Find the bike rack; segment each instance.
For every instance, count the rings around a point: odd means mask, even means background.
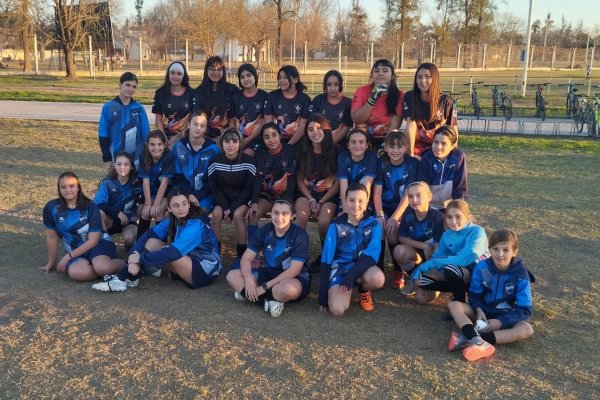
[[[576,131],[576,127],[573,121],[553,121],[517,120],[513,119],[509,120],[502,119],[482,118],[478,120],[470,118],[458,118],[458,125],[459,131],[471,133],[497,133],[506,134],[515,133],[523,135],[530,135],[553,136],[561,135],[582,136],[586,135]]]

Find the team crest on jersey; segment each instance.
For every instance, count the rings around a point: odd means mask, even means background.
[[[260,111],[262,107],[260,103],[256,103],[255,105],[255,109],[257,112],[261,112]]]
[[[170,108],[172,107],[170,103],[167,105],[167,108],[171,109]]]
[[[505,286],[505,290],[507,294],[512,295],[514,292],[515,287],[513,282],[507,282]]]
[[[297,104],[296,103],[295,107],[294,107],[297,113],[300,113],[301,109],[301,105]]]
[[[187,102],[185,102],[184,107],[186,109],[190,108],[189,107],[189,103]]]
[[[339,112],[338,115],[338,120],[341,121],[343,120],[343,112]]]
[[[281,164],[282,168],[287,169],[288,163],[288,161],[286,160],[282,160]]]
[[[138,116],[138,112],[137,111],[133,111],[132,113],[132,117],[135,118],[139,117]]]

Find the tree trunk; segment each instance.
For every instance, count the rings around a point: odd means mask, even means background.
[[[31,55],[32,41],[32,36],[31,21],[29,17],[29,0],[22,0],[22,7],[23,27],[22,31],[23,49],[24,54],[23,59],[23,71],[28,72],[32,71]]]
[[[77,79],[77,74],[76,69],[75,58],[74,60],[75,54],[74,49],[66,46],[63,47],[65,59],[66,74],[66,78],[71,79]]]

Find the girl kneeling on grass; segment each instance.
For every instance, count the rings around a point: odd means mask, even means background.
[[[217,277],[221,269],[221,260],[219,255],[217,241],[207,222],[207,213],[202,209],[190,203],[185,193],[177,188],[173,188],[169,193],[167,200],[170,216],[144,234],[141,238],[137,240],[130,253],[127,264],[118,274],[109,276],[102,282],[92,285],[93,289],[101,291],[124,291],[129,287],[136,287],[141,277],[146,274],[154,274],[165,264],[168,269],[187,283],[190,288],[194,289],[211,284]]]
[[[437,297],[437,291],[452,292],[453,300],[464,302],[466,293],[473,269],[477,263],[489,255],[487,248],[487,238],[483,228],[471,222],[472,218],[468,204],[462,200],[453,200],[448,205],[445,212],[446,231],[442,234],[439,244],[430,259],[415,268],[411,275],[417,286],[415,300],[422,304],[428,303]]]
[[[417,180],[427,182],[431,187],[433,196],[431,205],[436,208],[443,210],[446,205],[450,200],[457,199],[464,199],[467,194],[467,169],[465,156],[463,152],[457,148],[458,132],[454,127],[444,125],[435,131],[431,149],[424,152],[422,155],[419,167]]]
[[[469,290],[469,304],[455,300],[449,304],[449,311],[461,332],[452,332],[448,346],[450,352],[464,348],[463,355],[469,362],[491,356],[495,351],[494,344],[510,343],[530,337],[533,333],[533,329],[527,321],[532,313],[532,297],[530,283],[536,281],[526,268],[521,259],[517,258],[518,248],[518,240],[515,234],[508,230],[500,230],[493,233],[490,238],[490,246],[491,258],[480,261],[474,269]],[[472,325],[477,319],[477,325]]]
[[[167,202],[164,196],[170,187],[170,183],[174,176],[175,168],[175,160],[173,154],[167,147],[167,140],[165,134],[158,130],[155,130],[150,133],[146,142],[144,153],[140,162],[139,177],[142,181],[143,195],[143,204],[139,206],[137,211],[139,219],[138,232],[138,239],[150,226],[151,220],[154,219],[157,224],[165,218],[167,209]]]
[[[421,181],[408,184],[406,191],[409,207],[402,215],[397,235],[398,244],[394,247],[392,254],[395,261],[393,275],[393,279],[404,283],[404,273],[410,274],[416,266],[430,259],[439,242],[444,230],[444,215],[437,209],[430,207],[430,203],[432,195],[428,184]],[[395,288],[401,288],[403,295],[413,294],[415,287],[414,282],[410,280],[410,284],[403,289],[399,283]]]
[[[48,262],[42,269],[47,273],[54,269],[63,273],[67,273],[70,278],[77,281],[84,281],[95,280],[104,275],[113,273],[121,269],[124,261],[117,259],[117,250],[109,235],[103,231],[100,210],[83,194],[79,178],[72,172],[67,171],[60,175],[58,181],[58,198],[48,202],[43,209],[43,222],[46,228]],[[57,263],[57,255],[59,238],[61,240],[66,253]]]
[[[242,301],[248,300],[257,304],[274,317],[280,316],[284,308],[284,303],[292,301],[299,301],[306,297],[310,288],[310,275],[307,263],[308,257],[308,235],[306,230],[292,222],[294,210],[292,204],[285,200],[275,200],[271,212],[271,222],[260,228],[256,234],[252,237],[238,265],[234,265],[227,276],[227,281],[234,290],[235,299]],[[259,267],[253,268],[252,264],[259,253],[263,253],[263,261]]]
[[[111,169],[106,177],[101,182],[93,201],[100,210],[103,224],[103,229],[111,235],[121,233],[126,248],[129,249],[135,241],[137,236],[137,218],[135,210],[136,201],[140,195],[134,163],[131,154],[123,151],[116,155],[114,165]]]
[[[370,290],[383,287],[385,279],[383,272],[376,264],[380,253],[382,233],[382,228],[375,218],[365,215],[368,202],[368,192],[365,185],[354,183],[348,186],[345,198],[345,208],[348,212],[335,219],[328,229],[323,249],[319,297],[320,310],[324,312],[327,308],[335,316],[342,316],[350,306],[353,287],[357,285],[360,297],[359,304],[363,310],[370,311],[374,308]]]

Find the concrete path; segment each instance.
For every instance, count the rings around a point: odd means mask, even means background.
[[[76,103],[54,102],[26,101],[0,101],[0,118],[29,119],[61,120],[70,121],[98,122],[103,104]],[[151,112],[151,106],[144,106],[148,115],[151,125],[153,125],[155,120],[154,116]]]
[[[548,136],[557,135],[587,136],[587,128],[581,133],[576,132],[573,121],[568,119],[547,119],[543,122],[536,118],[514,118],[508,121],[500,117],[483,117],[478,120],[471,116],[459,116],[459,130],[464,132],[485,133],[527,134]],[[33,119],[59,120],[93,122],[98,122],[101,110],[103,104],[51,102],[27,101],[0,101],[0,118]],[[155,119],[150,106],[145,106],[151,126],[154,126]]]

